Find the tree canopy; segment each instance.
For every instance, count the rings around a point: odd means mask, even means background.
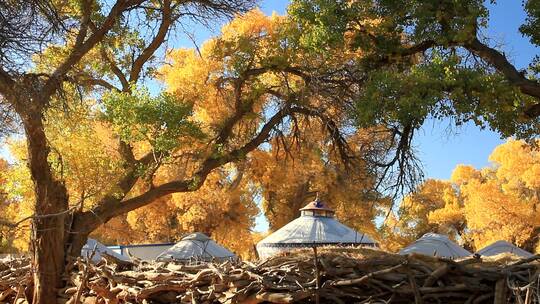
[[[301,42],[315,52],[326,53],[338,47],[363,54],[357,62],[345,62],[355,73],[350,73],[349,78],[358,85],[352,99],[355,105],[355,120],[362,126],[378,123],[394,123],[418,129],[427,118],[451,118],[458,125],[471,120],[482,128],[488,127],[505,137],[532,138],[538,135],[540,111],[540,84],[538,80],[538,60],[534,60],[526,70],[518,70],[506,57],[503,51],[492,45],[484,33],[489,15],[485,1],[468,0],[428,1],[389,1],[383,0],[361,1],[294,0],[289,9],[302,30]],[[522,34],[529,37],[533,44],[538,44],[537,33],[533,30],[538,27],[538,8],[535,1],[525,1],[524,8],[528,17],[520,29]]]
[[[167,91],[153,95],[138,84],[115,88],[99,82],[76,81],[64,84],[60,95],[53,98],[44,113],[43,128],[50,151],[47,160],[54,178],[58,179],[69,195],[66,209],[73,213],[73,229],[89,233],[106,223],[97,233],[105,237],[138,241],[178,239],[180,235],[194,229],[202,230],[248,256],[251,249],[246,247],[257,209],[253,199],[260,193],[274,204],[266,194],[278,190],[264,180],[263,175],[270,173],[275,184],[280,177],[276,172],[261,173],[255,168],[281,162],[283,167],[302,153],[315,161],[309,174],[317,177],[312,186],[308,174],[298,176],[288,174],[291,184],[304,184],[305,191],[312,196],[317,191],[337,200],[336,207],[359,208],[362,201],[375,203],[383,197],[371,188],[379,180],[375,170],[375,160],[386,157],[386,152],[395,144],[386,134],[393,131],[380,128],[361,130],[353,126],[346,114],[347,106],[325,100],[311,82],[311,72],[330,66],[319,57],[304,51],[296,41],[299,33],[294,23],[282,16],[265,16],[259,11],[253,11],[232,21],[223,28],[221,35],[208,41],[199,49],[179,49],[168,52],[167,63],[152,74],[166,85]],[[29,210],[16,219],[31,218],[36,210],[31,171],[26,170],[24,142],[14,138],[10,146],[17,161],[8,171],[7,176],[22,194],[15,198]],[[36,59],[36,67],[44,72],[60,58],[49,48]],[[81,64],[80,68],[89,71],[111,64],[97,53],[98,58]],[[224,237],[234,225],[239,239],[233,243]],[[363,219],[371,223],[369,214],[377,211],[373,205]],[[357,173],[353,180],[345,176],[354,167]],[[347,179],[351,188],[341,188],[338,183]],[[309,195],[294,204],[307,203]],[[90,89],[96,86],[105,87],[104,91]],[[381,140],[376,143],[369,137],[373,135]]]

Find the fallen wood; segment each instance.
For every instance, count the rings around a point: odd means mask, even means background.
[[[58,303],[104,303],[109,304],[144,303],[312,303],[319,297],[321,303],[478,303],[538,303],[540,274],[539,256],[524,260],[506,257],[500,260],[471,258],[458,261],[417,255],[401,256],[370,249],[318,248],[316,260],[311,251],[299,251],[289,254],[275,257],[259,264],[237,262],[189,264],[170,262],[151,262],[143,261],[125,262],[106,257],[104,261],[96,264],[80,259],[68,268],[72,272],[66,275],[67,286],[59,291]],[[28,301],[26,295],[31,293],[33,286],[29,259],[0,261],[0,303],[19,303]]]

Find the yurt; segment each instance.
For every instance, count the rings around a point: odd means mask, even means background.
[[[81,251],[81,256],[85,258],[90,256],[95,248],[95,252],[92,258],[92,261],[97,263],[97,262],[101,261],[102,253],[106,253],[117,258],[121,260],[128,260],[130,259],[117,253],[111,249],[94,239],[88,239],[86,244],[83,247]]]
[[[265,259],[278,253],[292,250],[298,248],[306,248],[330,245],[357,246],[361,245],[375,247],[376,245],[375,241],[365,234],[356,231],[342,224],[334,218],[334,211],[328,207],[317,198],[301,209],[301,216],[287,224],[262,240],[257,244],[256,248],[260,259]]]
[[[221,261],[229,259],[234,259],[236,258],[235,254],[218,244],[203,233],[196,232],[183,237],[180,242],[177,243],[170,248],[162,252],[156,259],[159,261],[171,260],[182,261]]]
[[[422,237],[400,251],[399,253],[403,255],[414,253],[424,254],[425,255],[443,257],[455,259],[468,256],[473,254],[458,245],[450,240],[447,236],[439,234],[433,233],[426,233]]]
[[[533,254],[518,247],[506,241],[501,240],[493,243],[487,246],[476,252],[478,254],[482,256],[492,256],[503,253],[510,253],[520,257],[524,257],[524,258],[533,256]]]

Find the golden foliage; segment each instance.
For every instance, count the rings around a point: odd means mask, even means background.
[[[368,174],[365,165],[360,162],[355,163],[352,167],[346,167],[332,148],[325,143],[324,138],[320,131],[321,126],[314,122],[305,127],[311,136],[296,144],[292,138],[286,138],[270,142],[267,150],[259,150],[252,154],[249,161],[250,175],[252,180],[260,189],[263,200],[263,211],[269,222],[271,231],[276,230],[300,215],[299,209],[315,198],[316,193],[336,211],[336,217],[346,224],[372,236],[377,236],[374,220],[381,198],[373,191],[374,183],[373,177]],[[371,143],[371,139],[363,138],[360,133],[350,137],[351,147],[358,152],[361,146],[366,146]]]
[[[419,186],[417,191],[405,197],[402,201],[397,216],[392,213],[393,219],[386,223],[383,229],[388,236],[388,242],[387,247],[392,250],[396,250],[409,244],[423,235],[428,232],[438,232],[451,234],[451,227],[445,227],[436,222],[437,217],[441,215],[442,209],[446,212],[452,208],[453,204],[452,185],[448,182],[440,180],[429,179]]]
[[[471,166],[458,165],[452,173],[451,180],[447,182],[428,180],[420,187],[418,193],[405,198],[402,204],[403,212],[400,218],[399,227],[410,227],[412,232],[418,235],[428,231],[440,231],[461,239],[468,248],[478,250],[498,240],[505,240],[532,251],[537,250],[540,228],[540,211],[538,207],[540,203],[540,153],[537,148],[522,141],[510,139],[505,143],[495,148],[489,157],[493,165],[478,170]],[[428,190],[435,184],[445,185],[443,190],[434,192]],[[403,229],[397,234],[402,234],[408,230]],[[430,200],[425,200],[426,195],[430,195]]]
[[[246,259],[254,257],[253,245],[254,241],[251,230],[259,210],[254,203],[247,182],[235,169],[218,171],[212,173],[206,182],[199,190],[189,193],[178,193],[164,197],[147,206],[135,210],[106,224],[93,234],[96,238],[114,243],[140,243],[171,242],[178,241],[184,235],[195,231],[205,233],[218,242]]]
[[[336,151],[329,143],[328,129],[316,119],[308,120],[300,116],[296,118],[300,132],[285,131],[280,138],[266,144],[240,161],[213,171],[197,191],[168,195],[146,206],[104,223],[92,236],[106,243],[139,243],[175,241],[187,233],[201,231],[245,258],[254,257],[253,246],[261,236],[252,231],[260,200],[274,230],[298,215],[298,209],[314,197],[316,191],[335,208],[338,217],[351,226],[375,236],[376,230],[373,220],[382,197],[372,190],[374,181],[366,165],[360,161],[347,168],[342,164]],[[208,40],[199,50],[189,49],[171,50],[168,54],[169,63],[158,70],[158,76],[179,102],[192,104],[194,113],[190,120],[198,125],[206,136],[183,143],[158,161],[160,165],[156,172],[142,168],[143,174],[127,198],[142,193],[157,184],[185,179],[201,168],[202,160],[242,146],[251,138],[276,110],[276,96],[296,98],[306,93],[305,82],[299,74],[286,72],[304,64],[326,66],[332,64],[329,58],[309,58],[310,54],[301,52],[295,39],[299,34],[296,26],[284,16],[266,16],[258,9],[233,20],[223,27],[221,36]],[[70,194],[70,206],[87,210],[107,195],[115,192],[114,186],[125,171],[114,129],[99,116],[99,100],[84,100],[71,103],[73,107],[64,112],[62,101],[56,101],[47,114],[46,130],[52,149],[50,163],[60,180],[64,180]],[[17,161],[8,174],[11,181],[25,181],[17,184],[18,194],[15,206],[32,206],[32,186],[24,165],[26,153],[19,141],[10,145]],[[363,131],[356,131],[347,138],[355,154],[361,155],[375,140]],[[46,70],[48,66],[65,56],[61,49],[51,46],[36,62],[37,69]],[[230,140],[216,144],[219,133],[233,118],[239,107],[249,109],[239,122],[232,124]],[[135,157],[139,158],[153,150],[145,140],[132,143]],[[333,108],[333,102],[324,107],[339,122],[343,117],[343,110]],[[78,100],[75,88],[66,86],[64,99]],[[80,66],[81,70],[93,60],[99,61],[100,54],[91,51],[85,58],[89,60]],[[301,102],[321,105],[323,101],[307,98]],[[335,55],[343,57],[358,55],[344,53]],[[107,76],[111,71],[98,69]]]

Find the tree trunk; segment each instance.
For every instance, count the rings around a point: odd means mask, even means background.
[[[101,223],[93,218],[89,217],[87,213],[81,212],[79,211],[73,215],[73,221],[72,221],[69,234],[66,238],[66,257],[76,257],[80,256],[82,248],[86,244],[89,234],[100,226]]]
[[[64,232],[64,215],[50,216],[51,217],[36,218],[33,222],[32,245],[34,274],[34,296],[33,303],[52,303],[56,301],[56,289],[62,287],[62,274],[64,270],[65,261]],[[45,203],[38,201],[38,205],[45,206],[39,214],[45,214],[60,213],[66,209],[61,206],[65,206],[66,200],[62,200],[60,196],[52,200],[49,200]]]
[[[32,223],[32,234],[31,239],[32,261],[34,273],[34,286],[33,303],[43,304],[56,302],[56,289],[62,286],[62,275],[65,264],[65,226],[68,209],[68,197],[65,185],[55,178],[48,159],[50,150],[47,141],[43,121],[43,105],[47,103],[40,99],[39,95],[35,94],[30,96],[20,96],[19,101],[28,101],[28,104],[17,103],[17,112],[21,115],[27,139],[28,157],[28,164],[34,185],[35,201],[35,213]]]

